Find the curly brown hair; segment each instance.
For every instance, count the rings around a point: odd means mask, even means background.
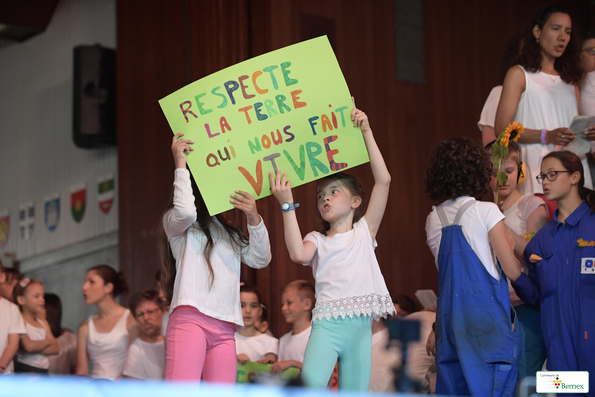
[[[425,190],[429,198],[438,202],[442,202],[451,199],[455,199],[462,196],[470,196],[480,200],[488,191],[493,171],[493,164],[489,153],[481,146],[468,138],[461,137],[447,139],[439,143],[431,155],[425,181]]]
[[[542,55],[540,46],[533,34],[533,29],[537,25],[541,30],[552,14],[557,13],[567,14],[572,19],[569,10],[562,6],[547,6],[536,11],[528,24],[524,29],[522,38],[523,44],[521,47],[518,61],[520,65],[530,72],[537,72],[541,70]],[[580,66],[580,54],[578,48],[578,40],[575,38],[576,34],[574,28],[571,31],[571,38],[563,54],[555,60],[554,65],[555,69],[565,83],[574,85],[579,84],[583,76],[583,72]]]

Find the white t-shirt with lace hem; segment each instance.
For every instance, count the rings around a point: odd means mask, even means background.
[[[374,251],[377,245],[376,241],[371,237],[366,219],[362,217],[359,221],[354,223],[350,231],[328,237],[319,232],[311,232],[303,239],[315,244],[317,248],[313,258],[308,265],[312,267],[315,282],[316,296],[316,304],[312,314],[312,322],[323,319],[342,318],[357,316],[369,316],[375,320],[392,315],[396,312],[387,288]]]

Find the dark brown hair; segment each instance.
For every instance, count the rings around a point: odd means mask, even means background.
[[[220,214],[216,215],[212,217],[209,212],[202,196],[191,173],[190,175],[191,183],[197,215],[196,223],[190,226],[199,229],[205,236],[207,240],[204,249],[204,254],[209,272],[209,283],[211,287],[214,281],[214,274],[210,258],[213,247],[215,243],[213,232],[214,230],[223,231],[227,234],[234,249],[242,248],[249,244],[249,240],[240,228],[233,225]],[[161,266],[161,287],[164,293],[166,306],[170,306],[173,295],[173,289],[176,276],[176,261],[173,255],[167,236],[163,227],[163,218],[173,207],[173,189],[170,202],[166,211],[161,219],[160,236],[160,246],[159,246]],[[185,232],[187,236],[188,228]]]
[[[366,195],[361,184],[355,176],[340,172],[328,176],[319,180],[317,183],[317,192],[318,190],[318,186],[322,183],[327,183],[334,181],[349,190],[352,196],[361,198],[361,203],[354,211],[353,223],[357,222],[362,216],[364,211]],[[322,234],[326,235],[326,233],[330,228],[330,224],[323,219],[319,211],[317,211],[317,215],[322,223]]]
[[[122,272],[118,272],[114,269],[108,265],[102,264],[90,268],[87,272],[93,271],[99,275],[102,279],[105,284],[111,283],[113,285],[113,289],[111,294],[114,298],[120,295],[129,291],[128,285],[124,277]]]
[[[150,301],[155,303],[162,311],[164,308],[164,302],[160,297],[158,291],[154,289],[149,289],[137,292],[132,295],[129,300],[129,309],[134,317],[136,318],[136,309],[142,302],[146,301]]]
[[[492,174],[493,166],[491,156],[483,147],[467,138],[452,138],[441,141],[431,154],[425,182],[425,190],[429,198],[440,203],[447,200],[465,196],[473,197],[479,200],[487,193]]]
[[[56,338],[60,336],[63,332],[61,325],[62,313],[62,305],[59,296],[53,293],[45,293],[44,297],[45,301],[46,316],[46,320],[48,321],[52,333]]]
[[[248,284],[245,284],[240,287],[240,293],[254,293],[257,297],[259,304],[263,303],[262,302],[262,300],[260,292],[257,288],[253,286]]]
[[[595,213],[595,192],[592,190],[584,186],[585,179],[584,176],[584,169],[580,158],[572,152],[568,151],[558,151],[554,152],[551,152],[543,158],[542,162],[549,158],[555,158],[559,160],[564,168],[569,171],[570,176],[575,172],[579,172],[581,176],[578,183],[578,191],[580,198],[586,202],[591,209],[591,214]]]
[[[4,270],[3,271],[6,277],[6,282],[11,282],[15,280],[18,282],[23,279],[23,277],[21,273],[18,269],[12,268],[4,268]]]
[[[533,33],[534,26],[537,26],[542,29],[551,16],[556,13],[562,13],[571,17],[568,9],[560,5],[556,6],[548,6],[540,9],[535,12],[530,21],[523,31],[523,44],[520,49],[519,64],[525,68],[528,72],[536,72],[541,71],[542,55],[540,46]],[[574,85],[579,84],[582,79],[583,72],[580,66],[580,62],[577,39],[574,26],[571,31],[571,37],[563,54],[559,57],[555,59],[554,68],[559,74],[561,78],[565,83]]]

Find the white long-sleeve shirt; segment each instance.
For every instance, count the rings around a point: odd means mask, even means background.
[[[248,225],[249,235],[249,245],[245,247],[235,247],[226,232],[217,220],[212,218],[221,228],[210,227],[214,242],[210,257],[214,278],[212,285],[209,271],[204,254],[204,249],[207,239],[196,223],[197,216],[191,184],[189,171],[185,169],[175,169],[173,208],[164,215],[163,223],[176,264],[177,271],[170,311],[181,305],[189,305],[198,309],[201,313],[220,320],[235,323],[238,327],[243,327],[243,323],[239,293],[240,270],[242,261],[251,267],[259,269],[267,266],[272,258],[268,233],[263,221],[257,226]]]

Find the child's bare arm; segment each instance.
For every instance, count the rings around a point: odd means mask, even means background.
[[[383,217],[388,199],[391,177],[379,148],[375,140],[366,114],[355,107],[355,102],[353,98],[354,106],[351,117],[354,122],[354,126],[360,126],[369,156],[371,169],[374,177],[374,185],[365,216],[372,238],[375,239],[378,230]]]
[[[27,334],[20,339],[20,343],[24,351],[31,353],[42,353],[47,348],[51,345],[51,341],[48,337],[42,340],[31,340]]]
[[[47,347],[43,349],[40,353],[44,355],[54,355],[59,353],[59,346],[57,342],[50,329],[50,325],[49,324],[46,320],[42,320],[44,324],[46,327],[47,333],[46,338],[50,343]]]
[[[513,283],[520,277],[521,271],[521,264],[515,255],[508,239],[506,233],[504,222],[500,220],[489,232],[489,236],[494,252],[500,263],[505,274],[511,281]]]
[[[294,360],[287,360],[283,361],[278,361],[271,365],[270,372],[274,374],[280,374],[285,370],[289,368],[297,368],[301,370],[302,368],[302,363],[298,361]]]
[[[14,333],[8,335],[8,342],[5,349],[0,357],[0,373],[3,373],[6,368],[12,360],[18,349],[20,336]]]
[[[310,241],[303,242],[301,233],[295,211],[287,211],[283,213],[284,233],[286,245],[291,259],[293,262],[301,264],[308,263],[311,261],[316,251],[316,245]],[[286,202],[293,203],[293,198],[291,190],[291,182],[287,180],[287,175],[285,172],[281,178],[281,171],[277,170],[276,176],[271,172],[269,175],[272,192],[281,205]]]

